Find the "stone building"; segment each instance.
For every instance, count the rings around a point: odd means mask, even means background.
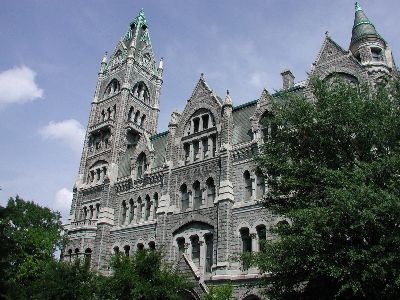
[[[258,99],[235,107],[228,92],[222,99],[214,93],[201,75],[183,111],[172,113],[167,132],[157,133],[161,85],[163,81],[163,60],[157,64],[150,40],[149,29],[144,14],[141,10],[130,25],[127,33],[117,44],[112,54],[102,60],[90,113],[77,182],[74,187],[71,211],[66,227],[70,241],[63,254],[65,260],[81,256],[90,256],[92,268],[104,273],[109,273],[109,259],[114,252],[122,252],[128,255],[138,249],[163,247],[170,260],[175,260],[197,285],[195,289],[189,292],[185,299],[199,299],[208,287],[229,281],[235,286],[235,295],[241,299],[259,299],[260,294],[245,285],[259,277],[257,270],[245,267],[231,259],[232,255],[246,251],[259,251],[261,240],[272,238],[268,228],[283,219],[265,210],[259,202],[266,188],[263,175],[252,159],[265,139],[269,137],[271,129],[259,121],[270,112],[270,99],[281,97],[282,93],[270,94],[264,89]],[[364,82],[386,84],[387,78],[398,74],[389,45],[377,32],[358,4],[356,4],[355,18],[349,50],[344,50],[327,35],[310,72],[310,76],[318,76],[326,80],[341,78],[353,84]],[[295,83],[293,74],[286,69],[282,74],[284,90],[309,96],[308,81]]]

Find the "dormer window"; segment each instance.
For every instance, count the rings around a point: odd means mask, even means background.
[[[374,61],[383,61],[383,59],[382,50],[379,48],[371,48],[371,53],[373,62]]]

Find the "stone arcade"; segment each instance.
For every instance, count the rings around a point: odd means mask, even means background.
[[[255,289],[248,289],[246,284],[258,278],[258,271],[231,260],[232,255],[246,251],[259,251],[260,240],[271,239],[270,226],[282,220],[264,209],[258,202],[267,188],[262,173],[251,159],[272,129],[259,123],[263,116],[270,113],[270,99],[282,96],[280,92],[271,95],[264,89],[259,99],[235,107],[228,92],[223,100],[211,90],[202,74],[196,85],[183,112],[172,112],[167,132],[157,133],[160,93],[162,83],[163,62],[156,63],[150,40],[148,25],[141,10],[130,25],[127,33],[117,44],[112,54],[102,60],[90,113],[82,156],[68,223],[65,227],[71,240],[63,254],[64,261],[81,256],[90,257],[93,269],[107,274],[109,258],[114,252],[122,252],[128,255],[138,249],[163,247],[170,260],[175,260],[197,285],[183,299],[200,299],[210,286],[230,281],[234,286],[238,299],[260,299],[260,293]],[[353,84],[368,82],[375,84],[386,84],[388,77],[399,77],[389,45],[377,32],[357,3],[349,51],[344,50],[327,35],[309,74],[328,80],[341,78]],[[286,70],[282,72],[283,90],[310,96],[307,81],[296,83],[291,72]]]

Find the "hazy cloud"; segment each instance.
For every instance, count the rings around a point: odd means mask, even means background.
[[[39,88],[35,81],[36,73],[28,67],[24,66],[16,67],[6,70],[0,73],[0,106],[12,103],[23,103],[33,101],[36,99],[43,97],[43,89]]]
[[[74,119],[68,119],[70,120],[65,120],[58,122],[51,121],[48,125],[40,129],[39,132],[43,138],[48,139],[60,140],[66,145],[68,146],[78,154],[81,154],[85,133],[85,129],[80,123],[80,122]]]

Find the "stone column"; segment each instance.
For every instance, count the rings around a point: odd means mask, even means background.
[[[204,272],[205,267],[206,253],[206,245],[205,240],[203,235],[199,237],[200,251],[199,269],[201,274],[205,273]]]

